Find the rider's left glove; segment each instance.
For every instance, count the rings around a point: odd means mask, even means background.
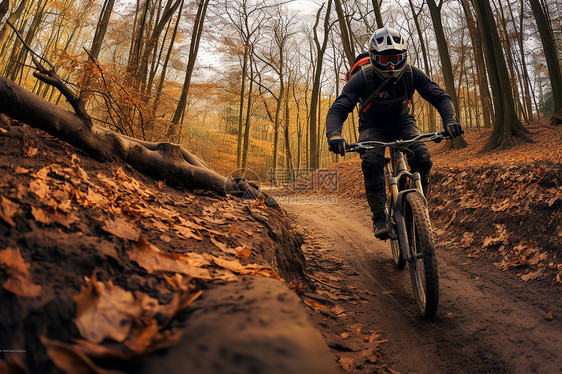
[[[346,155],[345,154],[346,142],[342,137],[338,135],[334,135],[328,140],[329,150],[330,151],[334,153],[339,154],[342,156]]]
[[[445,130],[451,138],[452,139],[453,139],[465,133],[461,126],[458,122],[453,122],[446,125],[445,126]]]

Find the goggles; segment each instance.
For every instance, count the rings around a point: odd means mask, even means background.
[[[387,67],[391,64],[394,68],[395,67],[401,64],[406,60],[407,54],[406,52],[394,55],[372,55],[372,58],[375,63],[381,67]]]

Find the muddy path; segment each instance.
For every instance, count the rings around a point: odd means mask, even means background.
[[[311,269],[319,274],[316,278],[332,279],[335,288],[356,290],[360,303],[341,302],[341,306],[346,312],[347,318],[334,318],[312,311],[312,315],[337,357],[339,345],[329,343],[359,323],[364,330],[375,331],[388,341],[381,345],[381,354],[389,363],[390,368],[403,372],[427,373],[446,372],[510,373],[523,372],[553,373],[562,371],[562,302],[557,289],[536,283],[525,283],[511,274],[498,270],[486,260],[468,258],[465,253],[438,245],[438,266],[440,278],[440,303],[436,318],[430,321],[419,317],[412,294],[408,269],[398,270],[393,263],[388,242],[374,241],[367,205],[361,201],[340,199],[334,203],[324,204],[292,203],[284,206],[296,226],[305,233],[305,252],[312,264]],[[351,365],[351,372],[370,372],[365,369]]]

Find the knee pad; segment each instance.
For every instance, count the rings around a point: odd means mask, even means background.
[[[422,175],[429,173],[430,170],[433,164],[430,153],[426,149],[418,153],[415,153],[414,157],[409,161],[412,171],[418,172]]]

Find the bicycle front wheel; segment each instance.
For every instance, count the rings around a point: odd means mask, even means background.
[[[426,206],[421,196],[416,193],[410,193],[406,195],[404,209],[404,216],[406,220],[406,228],[410,253],[410,259],[408,263],[415,299],[423,316],[430,318],[435,315],[438,305],[438,277],[434,243],[428,211]]]

